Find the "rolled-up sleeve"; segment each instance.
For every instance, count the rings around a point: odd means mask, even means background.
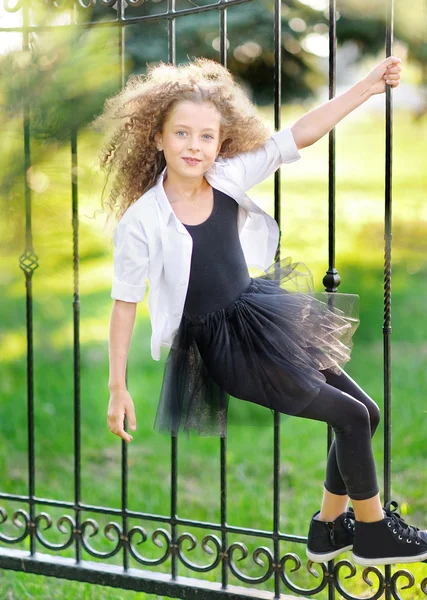
[[[227,161],[229,165],[235,172],[234,177],[239,180],[244,189],[247,190],[264,180],[277,170],[282,164],[293,162],[301,158],[291,130],[289,127],[275,133],[267,139],[263,146],[255,150],[239,154]]]
[[[277,145],[280,152],[281,158],[281,163],[290,163],[295,161],[301,158],[301,154],[300,154],[293,135],[291,128],[286,128],[282,130],[275,133],[271,136]]]
[[[111,297],[116,300],[121,300],[129,302],[140,302],[144,299],[146,287],[146,281],[148,276],[149,256],[148,245],[145,233],[141,221],[121,220],[116,226],[113,233],[114,247],[114,274],[111,292]]]

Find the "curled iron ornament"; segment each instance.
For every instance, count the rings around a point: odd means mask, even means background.
[[[255,563],[263,567],[264,563],[259,556],[263,554],[267,559],[268,565],[268,569],[264,575],[260,577],[249,577],[243,574],[236,566],[233,559],[233,554],[238,550],[241,552],[242,556],[236,560],[240,561],[246,558],[249,553],[244,543],[236,542],[229,546],[228,550],[229,558],[229,566],[232,573],[241,581],[252,584],[259,584],[269,579],[274,571],[274,558],[269,548],[262,546],[255,549],[252,555]]]
[[[138,545],[145,542],[148,538],[147,534],[145,529],[139,526],[134,526],[128,533],[129,551],[133,558],[137,561],[142,564],[151,566],[158,565],[166,561],[171,553],[171,538],[169,532],[162,528],[156,529],[151,536],[151,538],[155,545],[161,548],[164,546],[161,538],[164,538],[166,545],[165,553],[159,559],[147,559],[138,553],[135,547],[133,539],[136,534],[140,534],[141,539],[135,543]]]
[[[326,563],[316,563],[310,560],[308,560],[307,565],[307,569],[310,574],[317,578],[320,576],[314,569],[313,566],[321,567],[323,571],[323,575],[326,576],[328,572],[327,568]]]
[[[21,9],[22,9],[22,0],[17,0],[15,6],[11,6],[12,3],[8,0],[4,0],[4,8],[6,12],[12,13],[16,12]]]
[[[94,519],[88,518],[81,524],[81,539],[82,545],[87,552],[93,556],[99,558],[109,558],[118,553],[124,542],[122,528],[118,523],[110,522],[104,527],[104,534],[107,539],[114,542],[117,536],[117,542],[115,548],[108,552],[101,552],[94,549],[87,541],[85,537],[85,531],[88,527],[92,527],[93,530],[88,537],[93,537],[98,533],[99,529],[98,523]],[[116,536],[113,536],[111,532],[115,532]]]
[[[183,564],[192,570],[198,572],[207,572],[212,570],[217,567],[221,560],[221,543],[218,537],[212,534],[205,535],[201,543],[202,549],[208,554],[213,555],[214,551],[208,544],[208,542],[212,542],[216,549],[216,557],[212,563],[202,566],[196,564],[188,560],[183,553],[182,547],[181,547],[184,541],[190,541],[190,546],[185,550],[192,551],[197,547],[197,540],[193,534],[185,532],[177,538],[177,549],[179,558]]]
[[[45,0],[45,3],[49,5],[50,7],[55,8],[60,10],[67,7],[67,3],[71,9],[72,8],[70,0],[62,0],[62,4],[59,0]]]
[[[350,574],[346,575],[344,579],[352,579],[357,573],[355,565],[349,560],[344,559],[335,564],[333,572],[334,576],[334,585],[341,595],[348,600],[355,600],[355,597],[345,590],[341,582],[340,575],[340,571],[343,567],[347,567],[350,571]],[[385,583],[383,574],[376,566],[370,566],[363,569],[362,576],[363,580],[371,587],[373,587],[373,583],[369,578],[368,574],[372,573],[378,577],[378,590],[371,596],[363,596],[368,600],[376,600],[382,597],[385,587]]]
[[[77,4],[80,5],[78,6],[84,10],[87,10],[94,6],[95,6],[95,0],[89,0],[86,2],[83,1],[85,0],[77,0]]]
[[[113,5],[117,4],[117,0],[100,0],[100,4],[101,6],[109,8],[115,6]]]
[[[28,513],[23,509],[18,509],[13,513],[12,522],[18,529],[24,526],[18,517],[22,517],[25,523],[25,529],[21,536],[15,537],[11,537],[0,533],[0,541],[10,544],[18,543],[23,540],[29,535],[30,531],[30,517]],[[0,507],[0,525],[6,522],[8,518],[7,511],[2,507]]]
[[[58,551],[63,550],[70,546],[73,542],[75,537],[75,530],[76,528],[74,519],[68,515],[64,515],[59,518],[57,522],[57,527],[60,532],[64,534],[70,533],[68,540],[61,544],[54,544],[45,539],[40,530],[41,529],[48,530],[52,525],[52,518],[47,512],[41,512],[35,519],[35,528],[36,536],[42,545],[48,549]],[[43,521],[45,522],[45,527],[41,526]],[[70,528],[65,527],[65,523]]]
[[[397,571],[392,575],[391,580],[391,590],[394,600],[405,600],[401,596],[397,587],[397,580],[401,577],[407,577],[408,583],[401,588],[402,590],[412,588],[415,584],[415,578],[413,574],[406,570],[402,569]]]
[[[302,565],[301,560],[297,554],[293,553],[286,553],[281,559],[281,577],[287,588],[296,593],[304,595],[313,595],[318,593],[326,587],[328,582],[328,571],[325,563],[315,563],[309,560],[307,564],[307,569],[312,576],[318,578],[319,574],[311,567],[315,564],[321,568],[323,572],[323,576],[321,581],[317,587],[313,588],[302,588],[290,580],[286,572],[287,562],[291,561],[295,564],[290,570],[291,573],[299,570]]]
[[[30,250],[25,250],[19,259],[20,267],[27,275],[32,275],[36,268],[38,268],[38,256],[34,253],[32,249],[28,249]]]

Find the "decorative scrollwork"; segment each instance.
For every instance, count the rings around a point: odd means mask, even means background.
[[[140,6],[141,5],[146,1],[144,0],[126,0],[126,2],[129,6],[136,7]]]
[[[408,583],[401,588],[402,590],[412,588],[415,584],[415,578],[413,574],[406,570],[402,569],[397,571],[392,575],[391,580],[391,590],[393,597],[397,600],[405,600],[401,596],[397,587],[397,581],[400,577],[404,577],[407,579]]]
[[[20,267],[27,274],[31,275],[38,266],[38,257],[33,251],[29,250],[25,250],[19,259]]]
[[[312,566],[321,567],[323,572],[323,576],[326,576],[328,571],[327,567],[325,563],[315,563],[310,560],[308,560],[307,565],[307,569],[310,574],[317,578],[320,576],[317,572]]]
[[[44,531],[52,527],[52,518],[47,512],[41,512],[35,519],[36,526],[35,530],[37,539],[40,541],[43,546],[51,550],[57,550],[55,551],[63,550],[70,546],[73,542],[75,538],[75,522],[73,518],[67,515],[64,515],[59,518],[57,522],[57,527],[60,532],[64,534],[69,534],[68,540],[61,544],[54,544],[46,540],[39,529],[43,520],[47,524],[43,527]],[[65,523],[68,527],[64,527]]]
[[[101,0],[100,3],[103,7],[105,7],[109,8],[114,6],[117,2],[117,0]]]
[[[116,541],[116,545],[110,552],[100,552],[95,550],[87,541],[85,536],[85,532],[88,527],[90,527],[94,530],[89,535],[89,537],[93,537],[98,533],[99,529],[98,523],[93,519],[89,518],[82,523],[81,528],[81,537],[82,545],[87,552],[93,556],[99,558],[108,558],[113,556],[118,553],[124,542],[122,528],[118,523],[112,522],[108,523],[104,528],[104,533],[106,538],[111,541]],[[113,531],[117,535],[111,535]]]
[[[87,541],[99,533],[100,528],[96,520],[89,518],[84,521],[78,531],[74,518],[69,515],[62,515],[56,522],[57,530],[68,537],[61,543],[52,543],[46,539],[44,532],[52,528],[54,521],[49,513],[41,512],[36,516],[33,524],[28,512],[23,509],[17,509],[10,520],[16,528],[24,529],[21,535],[14,537],[0,533],[0,543],[15,544],[20,542],[32,533],[47,550],[62,551],[68,549],[79,536],[83,548],[91,555],[97,558],[106,559],[116,555],[124,546],[138,563],[149,566],[155,566],[165,562],[174,551],[184,566],[194,571],[201,573],[215,570],[220,564],[222,559],[227,557],[230,570],[240,581],[255,586],[269,580],[277,570],[287,590],[303,596],[316,596],[329,585],[336,589],[341,598],[348,600],[358,600],[359,596],[350,594],[343,585],[343,580],[353,579],[357,574],[356,564],[345,559],[335,563],[331,571],[327,562],[315,563],[309,560],[306,565],[307,571],[320,581],[318,587],[308,588],[300,587],[290,579],[289,573],[299,572],[303,563],[297,554],[288,552],[276,564],[270,548],[263,546],[257,547],[252,554],[254,563],[264,569],[264,573],[258,577],[248,577],[236,566],[237,562],[248,558],[249,552],[245,544],[241,542],[235,542],[229,546],[228,550],[224,550],[220,538],[212,534],[205,535],[201,542],[201,549],[213,558],[206,564],[200,565],[188,559],[186,553],[194,551],[200,543],[194,535],[188,532],[182,533],[173,545],[171,534],[166,529],[158,528],[151,534],[151,540],[158,547],[164,550],[159,558],[149,559],[139,553],[136,547],[148,541],[147,530],[140,526],[133,526],[125,536],[121,525],[112,521],[106,524],[103,530],[106,539],[115,545],[109,552],[98,551]],[[386,588],[389,587],[393,600],[407,600],[400,592],[416,587],[416,579],[413,573],[405,569],[396,570],[390,578],[390,583],[386,582],[384,573],[376,566],[368,566],[360,573],[364,582],[371,588],[377,587],[369,596],[365,590],[363,596],[365,600],[378,600],[384,597]],[[6,509],[0,506],[0,527],[9,520]],[[427,576],[420,582],[420,590],[427,598]],[[372,580],[374,575],[377,581]]]
[[[348,560],[344,559],[334,565],[334,580],[336,588],[342,596],[348,600],[355,600],[355,597],[347,592],[342,585],[340,577],[340,572],[343,567],[347,567],[350,571],[350,574],[346,575],[345,579],[353,578],[357,573],[355,565]],[[369,578],[368,574],[372,573],[378,577],[378,590],[371,596],[366,596],[366,600],[376,600],[382,596],[385,588],[385,583],[383,574],[377,567],[371,566],[373,567],[368,567],[363,570],[362,575],[363,580],[371,587],[373,586],[373,582]]]
[[[294,553],[286,553],[281,559],[281,577],[285,584],[293,592],[304,595],[313,595],[318,593],[324,589],[327,586],[328,580],[327,576],[328,572],[326,564],[322,563],[314,563],[312,561],[308,561],[307,566],[309,573],[318,578],[319,574],[313,569],[313,564],[320,567],[323,571],[323,576],[321,581],[316,588],[303,588],[297,585],[289,579],[289,577],[286,572],[287,562],[291,561],[295,564],[290,570],[291,573],[297,571],[301,568],[302,564],[299,556]]]
[[[248,551],[245,545],[239,542],[235,542],[229,546],[228,552],[229,556],[229,567],[233,574],[239,579],[244,582],[252,584],[259,584],[269,579],[274,571],[274,558],[269,548],[263,546],[256,548],[252,555],[255,563],[263,567],[264,567],[264,563],[260,557],[261,553],[266,556],[268,563],[268,568],[265,574],[260,577],[249,577],[243,574],[236,566],[233,559],[233,555],[238,549],[241,553],[241,557],[236,560],[240,561],[248,557]]]
[[[190,547],[187,548],[187,551],[193,551],[197,546],[197,541],[194,535],[188,533],[184,533],[178,537],[177,542],[178,556],[182,563],[189,568],[197,572],[207,572],[217,567],[221,560],[220,550],[221,552],[221,543],[218,537],[211,534],[204,536],[202,543],[202,549],[208,554],[212,555],[215,552],[208,546],[208,542],[212,542],[216,549],[216,556],[214,561],[208,565],[200,566],[188,560],[184,555],[181,546],[184,541],[190,541]]]
[[[78,7],[84,10],[87,10],[91,8],[95,5],[95,0],[87,0],[86,2],[83,0],[77,0]]]
[[[0,541],[10,544],[18,543],[23,540],[29,535],[30,531],[30,516],[26,511],[22,509],[18,509],[13,513],[12,522],[18,529],[24,526],[22,522],[19,519],[20,516],[24,520],[25,526],[24,532],[20,536],[16,537],[11,537],[0,533]],[[6,510],[2,507],[0,507],[0,525],[6,522],[8,518]]]
[[[15,5],[13,6],[11,1],[9,0],[4,0],[4,8],[6,12],[12,13],[16,12],[22,8],[22,0],[17,0]]]
[[[62,2],[61,2],[58,0],[45,0],[46,5],[47,4],[49,4],[50,7],[55,8],[60,10],[64,8],[69,4],[68,0],[62,0]]]
[[[164,538],[166,546],[164,554],[159,559],[148,559],[139,554],[135,548],[133,540],[134,534],[139,534],[141,538],[137,543],[138,545],[146,541],[148,537],[145,529],[139,526],[135,526],[128,532],[129,548],[130,554],[141,564],[153,566],[165,562],[171,553],[171,538],[169,532],[162,528],[156,529],[151,536],[152,541],[159,547],[163,547],[163,542],[161,538]]]

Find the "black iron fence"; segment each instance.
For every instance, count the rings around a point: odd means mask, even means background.
[[[229,525],[227,518],[227,438],[220,438],[220,522],[207,522],[180,518],[177,513],[178,473],[177,467],[179,448],[177,438],[171,437],[170,514],[162,515],[130,510],[128,500],[128,457],[126,444],[122,441],[121,468],[121,507],[115,508],[83,503],[81,491],[81,434],[79,265],[77,147],[78,130],[74,126],[71,131],[72,207],[74,289],[73,310],[74,330],[74,501],[68,502],[36,496],[34,436],[35,411],[34,402],[33,294],[32,289],[33,274],[38,265],[37,248],[33,248],[32,213],[32,193],[25,176],[25,249],[18,261],[25,277],[26,300],[27,368],[28,492],[24,495],[0,493],[1,500],[20,505],[12,513],[0,506],[0,567],[15,570],[180,598],[289,598],[289,594],[313,598],[325,592],[330,600],[339,597],[353,599],[343,580],[355,577],[356,569],[347,559],[316,566],[307,563],[310,583],[302,588],[294,582],[292,574],[302,570],[303,562],[296,552],[281,552],[286,544],[300,544],[303,555],[306,537],[287,534],[279,530],[280,419],[277,413],[274,418],[273,493],[273,527],[269,531]],[[191,14],[216,11],[219,15],[219,50],[221,63],[227,65],[227,16],[234,6],[255,0],[220,0],[176,9],[176,0],[167,0],[167,10],[151,14],[130,14],[128,10],[143,6],[144,0],[103,0],[96,4],[93,0],[59,3],[48,1],[43,4],[53,15],[66,10],[70,21],[66,25],[35,24],[31,16],[32,4],[23,0],[4,4],[4,14],[20,13],[23,21],[17,26],[0,28],[0,33],[21,32],[24,50],[30,49],[32,32],[47,31],[53,27],[115,27],[119,33],[118,51],[121,65],[121,85],[125,82],[126,27],[136,23],[161,21],[167,25],[168,61],[176,62],[176,21]],[[385,238],[384,273],[384,469],[384,501],[390,500],[390,427],[391,423],[390,354],[391,314],[390,310],[392,169],[392,92],[387,85],[386,98]],[[363,578],[375,591],[366,587],[363,598],[401,598],[399,587],[413,590],[413,597],[427,596],[427,578],[417,587],[411,571],[385,566],[384,572],[374,566],[364,569]],[[323,281],[326,291],[335,291],[341,281],[335,265],[335,130],[329,133],[329,237],[328,268]],[[281,84],[281,0],[273,0],[274,70],[274,125],[280,130]],[[329,0],[329,97],[334,98],[336,75],[336,3]],[[259,545],[253,553],[253,561],[264,570],[261,577],[249,577],[237,564],[249,554],[244,542],[229,540],[244,535],[254,536],[261,544],[268,541],[270,546]],[[30,115],[31,93],[23,103],[24,173],[31,167],[30,137]],[[199,566],[187,556],[199,544],[194,534],[179,530],[192,527],[204,534],[201,546],[209,562]],[[157,523],[158,527],[151,536],[151,540],[163,553],[155,558],[145,557],[140,548],[149,538],[143,522]],[[107,551],[97,550],[91,542],[100,533],[98,521],[103,514],[109,520],[103,532],[110,545]],[[393,32],[393,1],[387,4],[386,55],[391,55]],[[275,218],[280,222],[281,190],[279,169],[274,176]],[[63,537],[60,543],[49,542],[45,532],[55,524]],[[114,19],[102,19],[102,10],[115,8]],[[180,564],[198,577],[179,576]],[[5,535],[4,524],[15,527],[15,535]],[[203,574],[219,574],[216,582],[205,580]],[[106,563],[111,557],[120,557],[121,565]],[[51,513],[56,510],[64,512],[55,522]],[[245,584],[241,586],[229,583],[230,576]],[[328,429],[327,450],[332,440],[332,433]],[[270,583],[270,592],[260,588],[266,582]],[[93,8],[98,10],[98,19],[93,19]]]

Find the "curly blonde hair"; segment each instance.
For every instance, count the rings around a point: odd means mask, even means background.
[[[263,123],[263,119],[258,110],[234,79],[231,73],[221,64],[207,58],[197,58],[190,63],[176,66],[162,62],[148,70],[146,75],[131,75],[122,91],[105,101],[103,112],[90,123],[88,127],[107,134],[107,140],[99,156],[99,167],[108,173],[102,195],[112,172],[114,176],[107,204],[118,220],[131,204],[153,186],[166,164],[163,153],[157,150],[154,139],[155,135],[162,132],[163,126],[174,106],[184,100],[199,103],[211,103],[221,115],[220,128],[220,156],[226,158],[261,147],[271,134]]]

